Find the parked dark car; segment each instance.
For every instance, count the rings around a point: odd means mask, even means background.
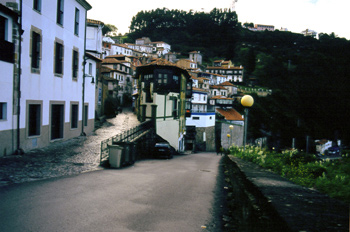
[[[170,144],[166,142],[162,142],[160,143],[156,143],[154,149],[154,154],[155,158],[166,158],[170,159],[172,158],[174,153],[173,149],[170,145]]]
[[[327,151],[328,155],[339,155],[340,153],[340,148],[336,146],[335,146],[328,148],[328,153]]]

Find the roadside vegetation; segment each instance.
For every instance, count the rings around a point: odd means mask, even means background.
[[[318,158],[314,155],[300,152],[296,150],[290,150],[279,153],[274,151],[270,151],[257,147],[247,146],[245,150],[241,147],[231,146],[228,151],[230,155],[255,163],[290,180],[296,184],[315,189],[330,196],[330,197],[341,200],[350,204],[350,157],[349,153],[342,154],[342,159],[333,160],[327,159],[323,160]]]

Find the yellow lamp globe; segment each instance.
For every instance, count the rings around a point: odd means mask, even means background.
[[[245,95],[241,100],[241,104],[245,107],[250,107],[254,104],[254,100],[252,96],[249,95]]]

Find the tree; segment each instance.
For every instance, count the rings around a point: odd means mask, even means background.
[[[116,26],[109,24],[105,24],[103,28],[102,29],[102,34],[105,35],[109,33],[110,32],[114,32],[116,35],[117,33],[118,28]]]

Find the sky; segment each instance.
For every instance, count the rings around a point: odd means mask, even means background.
[[[329,34],[333,32],[339,37],[350,40],[350,31],[349,27],[350,17],[350,0],[255,0],[237,0],[235,7],[238,17],[238,21],[242,23],[249,22],[256,24],[274,25],[275,29],[286,28],[290,31],[299,33],[307,29],[316,31],[318,33],[325,33]],[[142,10],[149,11],[153,9],[162,8],[175,9],[187,11],[191,10],[209,12],[214,8],[231,8],[233,0],[137,0],[122,1],[118,0],[86,0],[93,7],[88,13],[88,18],[101,21],[106,24],[110,24],[114,25],[118,28],[118,32],[123,34],[129,31],[129,27],[133,16]]]

